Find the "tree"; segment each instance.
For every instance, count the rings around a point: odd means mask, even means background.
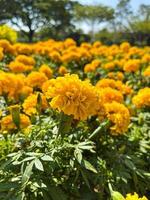
[[[42,9],[43,17],[46,18],[47,22],[47,23],[43,30],[44,30],[52,36],[53,38],[58,39],[66,37],[70,32],[74,32],[75,27],[73,23],[74,13],[74,6],[78,4],[76,1],[66,0],[60,0],[62,1],[56,0],[47,0],[47,6],[44,6],[46,7]]]
[[[119,0],[119,1],[116,7],[115,17],[116,21],[116,25],[117,25],[119,30],[126,29],[129,23],[130,23],[130,19],[132,15],[133,14],[132,9],[130,5],[130,0]]]
[[[9,17],[6,17],[8,21],[11,21],[11,23],[18,27],[21,32],[22,33],[26,36],[28,37],[29,42],[32,42],[35,34],[35,32],[39,31],[40,28],[46,26],[54,30],[55,34],[55,35],[61,31],[65,32],[64,33],[72,28],[74,28],[72,24],[72,20],[73,14],[72,12],[73,6],[76,2],[69,0],[60,0],[62,1],[54,0],[4,0],[0,0],[5,2],[5,13],[9,13]]]
[[[7,11],[7,7],[8,7],[7,3],[9,3],[5,0],[0,0],[0,24],[2,24],[6,22],[7,20],[11,18],[11,14],[8,12]],[[10,4],[11,4],[11,0],[10,0]]]
[[[82,21],[87,22],[88,26],[89,24],[91,28],[91,35],[92,41],[94,38],[95,26],[97,23],[97,25],[103,22],[111,20],[114,16],[114,10],[111,8],[106,6],[100,5],[84,5],[86,6],[81,5],[77,5],[76,8],[76,17],[77,21]]]

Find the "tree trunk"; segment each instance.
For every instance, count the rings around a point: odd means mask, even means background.
[[[35,31],[30,29],[28,33],[28,39],[29,43],[32,43],[33,41],[34,33]]]

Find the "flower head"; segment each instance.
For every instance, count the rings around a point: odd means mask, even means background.
[[[106,117],[110,120],[113,125],[112,125],[110,129],[111,129],[111,133],[112,135],[116,135],[121,134],[127,131],[129,123],[130,123],[130,115],[128,110],[124,105],[114,101],[115,102],[109,103],[104,104],[105,112]]]
[[[146,106],[150,106],[150,88],[146,87],[147,88],[140,89],[137,95],[134,96],[132,100],[133,104],[138,108],[145,107]]]
[[[58,77],[55,81],[53,86],[48,88],[47,97],[52,99],[51,100],[50,104],[52,108],[57,109],[60,111],[62,111],[67,115],[73,115],[74,118],[79,120],[83,120],[87,119],[87,117],[94,114],[96,110],[97,104],[97,94],[94,87],[87,81],[81,81],[78,77],[77,75],[70,75],[68,74],[63,77]]]
[[[140,198],[139,199],[139,195],[136,193],[132,194],[127,194],[127,195],[125,199],[126,200],[149,200],[144,196]]]

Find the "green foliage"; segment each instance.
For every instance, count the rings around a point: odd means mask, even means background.
[[[11,43],[15,43],[17,40],[17,32],[13,29],[10,27],[6,25],[1,25],[0,28],[0,39],[5,39],[11,42]]]
[[[1,147],[0,188],[0,196],[2,200],[8,200],[18,199],[27,200],[31,199],[37,200],[41,199],[45,200],[50,199],[55,200],[59,199],[66,200],[78,200],[89,199],[87,200],[110,199],[111,195],[113,199],[117,199],[119,194],[115,191],[119,191],[123,194],[133,191],[143,194],[150,190],[149,185],[150,178],[149,167],[149,160],[150,138],[149,131],[150,117],[148,113],[142,112],[138,117],[133,117],[128,135],[114,137],[108,134],[108,122],[99,125],[92,135],[90,129],[93,123],[89,122],[89,127],[85,128],[84,123],[80,123],[75,127],[60,134],[58,121],[54,113],[49,113],[50,117],[41,116],[41,119],[37,125],[33,125],[31,129],[12,135],[1,136]],[[114,191],[113,193],[109,187],[110,183]],[[2,148],[7,145],[7,152]],[[63,123],[67,120],[64,117]]]

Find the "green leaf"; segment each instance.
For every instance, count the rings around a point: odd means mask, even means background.
[[[112,200],[125,200],[125,199],[122,195],[122,194],[116,191],[112,191],[111,196],[112,196]]]
[[[32,161],[25,169],[25,170],[22,176],[22,180],[21,181],[23,186],[27,184],[29,180],[32,173],[33,165],[34,165],[34,161]]]
[[[82,160],[82,165],[87,169],[93,172],[93,173],[97,173],[97,171],[91,163],[86,160]]]
[[[40,158],[44,161],[53,161],[53,158],[48,155],[45,155]]]
[[[2,192],[9,191],[18,187],[18,183],[12,182],[8,183],[0,183],[0,192]]]
[[[39,159],[35,159],[35,163],[34,163],[36,168],[41,171],[44,171],[43,165]]]
[[[81,164],[82,160],[82,154],[80,150],[78,149],[77,148],[74,152],[74,155],[77,161]]]
[[[125,164],[129,169],[133,170],[137,169],[136,168],[133,162],[128,159],[125,159]]]
[[[21,127],[20,126],[20,110],[19,106],[12,106],[11,111],[12,119],[17,128]]]

